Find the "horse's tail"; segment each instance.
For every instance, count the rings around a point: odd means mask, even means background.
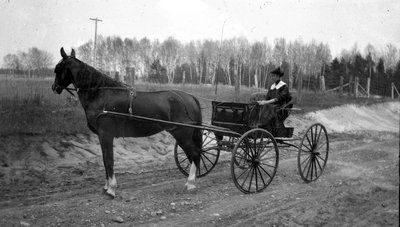
[[[195,128],[193,135],[193,140],[196,146],[201,149],[202,145],[202,129],[198,128]],[[201,107],[200,103],[196,97],[192,96],[196,103],[198,107],[198,113],[196,116],[196,125],[201,126],[202,124],[202,116]]]

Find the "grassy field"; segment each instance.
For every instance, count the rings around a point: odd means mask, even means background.
[[[34,80],[6,77],[2,76],[0,79],[0,136],[15,134],[26,134],[30,135],[41,134],[66,134],[89,133],[86,123],[83,109],[78,101],[65,91],[60,95],[54,94],[51,89],[53,79],[46,79]],[[176,89],[183,90],[194,95],[199,98],[203,109],[203,122],[210,122],[211,100],[226,101],[233,101],[234,93],[234,87],[218,85],[217,95],[215,95],[215,87],[207,85],[192,85],[148,84],[138,83],[135,87],[139,90],[146,91],[153,90]],[[297,107],[301,108],[305,112],[331,107],[347,103],[367,104],[382,101],[382,100],[365,99],[361,98],[357,99],[346,97],[339,97],[335,94],[326,94],[311,92],[305,92],[301,101],[297,103]],[[242,87],[238,102],[247,102],[251,94],[261,90],[252,88]]]

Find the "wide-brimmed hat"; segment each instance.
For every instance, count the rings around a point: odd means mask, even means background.
[[[281,77],[285,74],[284,73],[279,66],[278,68],[277,68],[270,72],[271,74],[278,75],[280,77]]]

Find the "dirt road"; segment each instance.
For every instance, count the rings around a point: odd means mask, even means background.
[[[361,134],[330,134],[330,155],[326,170],[317,181],[309,184],[304,183],[297,173],[295,152],[281,150],[281,157],[277,175],[271,185],[261,193],[249,195],[243,194],[235,187],[231,179],[228,161],[219,162],[215,169],[208,175],[198,180],[198,188],[191,193],[183,189],[185,178],[175,166],[173,162],[159,170],[144,172],[139,174],[126,172],[122,169],[118,169],[117,178],[119,185],[116,198],[112,200],[103,194],[101,188],[104,183],[104,171],[103,166],[95,163],[61,169],[53,174],[49,173],[44,176],[32,176],[30,180],[14,182],[2,186],[0,190],[0,226],[322,226],[399,226],[399,139],[397,133],[367,132]]]

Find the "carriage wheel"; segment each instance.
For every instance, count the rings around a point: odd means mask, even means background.
[[[277,143],[271,134],[267,131],[263,129],[257,128],[248,131],[239,138],[232,152],[231,167],[231,174],[236,187],[241,191],[245,193],[253,193],[262,191],[272,182],[277,170],[279,159],[279,153]]]
[[[327,132],[325,128],[322,124],[317,123],[310,126],[306,131],[302,139],[301,143],[299,147],[298,156],[298,167],[299,173],[302,179],[306,182],[311,182],[317,180],[322,173],[325,167],[328,158],[329,148],[329,143],[328,136]]]
[[[215,137],[214,133],[203,129],[203,141],[201,157],[200,162],[200,168],[197,169],[196,177],[202,177],[208,174],[216,165],[219,158],[220,152],[220,148]],[[185,176],[189,176],[190,168],[191,164],[190,164],[189,160],[181,147],[175,142],[174,154],[175,162],[179,169]]]

